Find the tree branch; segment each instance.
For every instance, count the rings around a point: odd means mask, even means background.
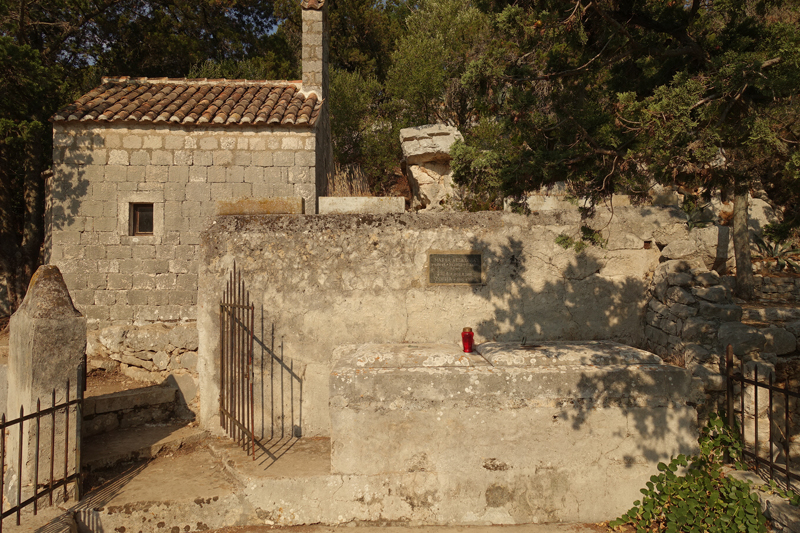
[[[598,54],[584,64],[574,69],[539,76],[522,78],[514,78],[506,76],[502,78],[509,81],[546,81],[558,78],[567,77],[579,74],[585,70],[586,68],[600,57],[611,42],[610,38]],[[627,53],[621,55],[614,59],[615,61],[622,57],[629,55]]]
[[[65,41],[79,32],[81,28],[95,18],[100,15],[113,6],[122,2],[122,0],[106,0],[105,3],[95,10],[82,16],[72,28],[66,31],[54,42],[44,49],[43,54],[45,57],[49,57],[53,50],[58,50]]]
[[[715,100],[719,99],[720,95],[718,94],[714,94],[702,99],[693,105],[690,109],[690,111],[705,104]]]

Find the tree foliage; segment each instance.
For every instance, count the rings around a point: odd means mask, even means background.
[[[511,4],[497,2],[484,5],[492,20],[494,39],[486,53],[466,68],[461,85],[480,87],[475,126],[468,131],[466,144],[455,150],[456,179],[477,189],[499,190],[516,196],[565,179],[577,193],[594,199],[618,191],[644,193],[651,181],[733,189],[739,212],[746,214],[746,191],[756,178],[796,188],[800,126],[797,121],[800,80],[800,43],[798,3],[793,0],[702,1],[612,0],[567,3],[551,0],[537,0]],[[737,232],[737,218],[733,218],[737,252],[749,252],[746,230]],[[736,264],[750,265],[744,255]]]

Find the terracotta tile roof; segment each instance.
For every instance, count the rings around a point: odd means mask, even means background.
[[[122,77],[118,78],[103,78],[102,84],[55,114],[51,120],[55,122],[79,121],[108,122],[168,123],[184,125],[301,125],[313,126],[318,118],[322,101],[315,92],[305,94],[298,89],[301,82],[250,81],[246,80],[200,79],[135,78]]]

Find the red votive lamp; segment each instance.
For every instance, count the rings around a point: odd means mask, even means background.
[[[463,351],[466,353],[470,353],[473,351],[474,343],[474,334],[471,327],[465,327],[462,331],[462,337]]]

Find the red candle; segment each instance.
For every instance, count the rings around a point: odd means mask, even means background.
[[[461,336],[462,336],[463,351],[466,353],[470,353],[473,351],[474,343],[474,334],[471,327],[465,327],[462,332]]]

